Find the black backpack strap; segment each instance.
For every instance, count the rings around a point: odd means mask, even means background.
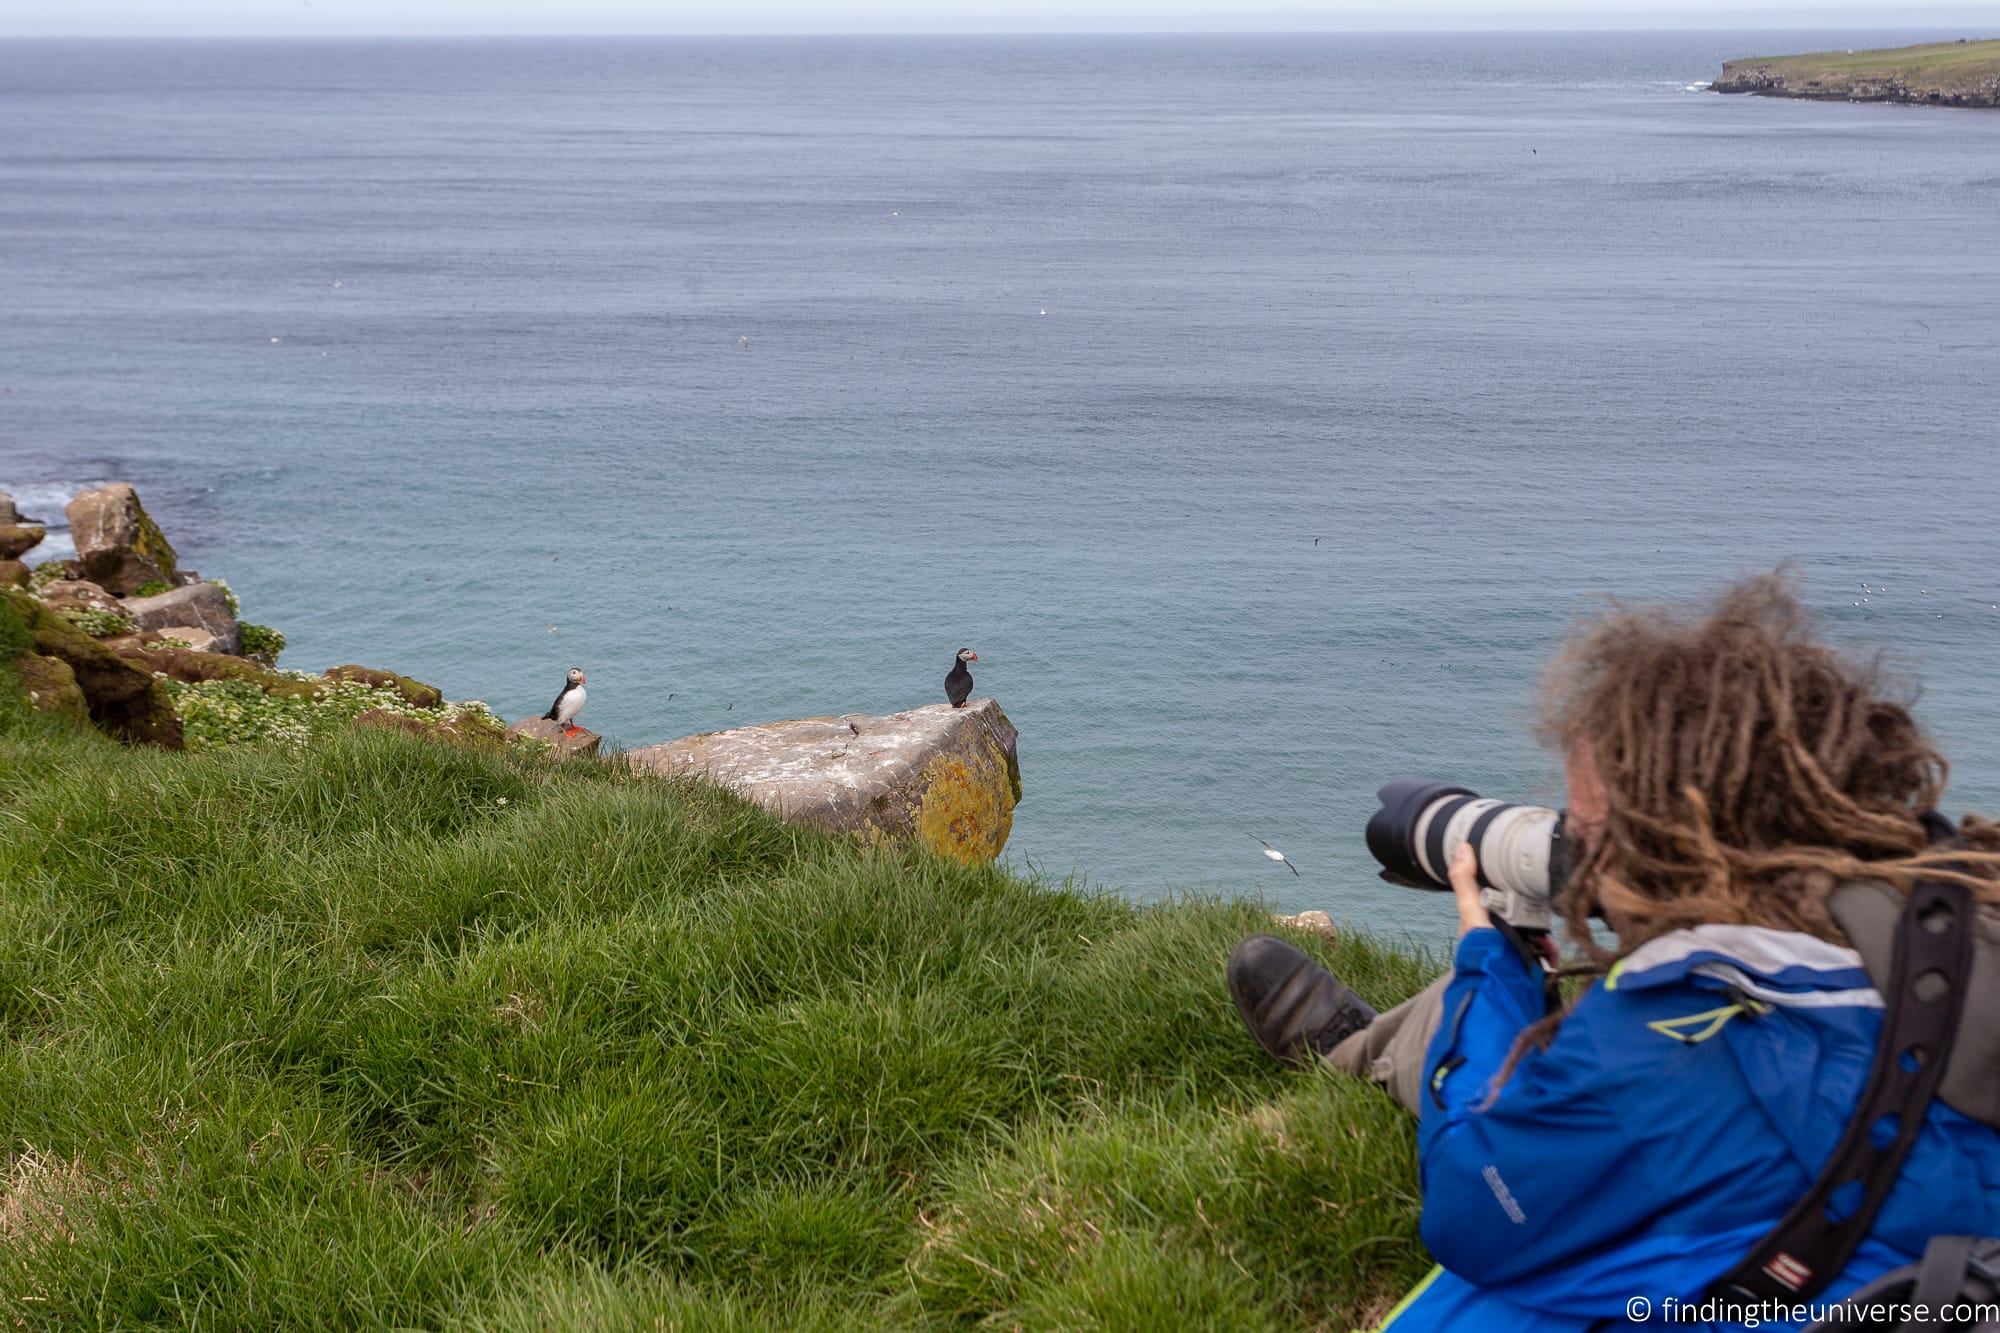
[[[1965,1289],[1976,1238],[1969,1236],[1938,1236],[1931,1239],[1917,1268],[1911,1303],[1935,1310],[1957,1301]]]
[[[1810,1299],[1838,1275],[1866,1235],[1895,1185],[1939,1083],[1966,1000],[1974,941],[1973,898],[1963,885],[1921,880],[1911,891],[1898,926],[1891,983],[1884,995],[1885,1014],[1867,1088],[1839,1143],[1809,1191],[1745,1257],[1710,1288],[1710,1294],[1745,1303]],[[1836,1192],[1860,1187],[1860,1203],[1843,1218],[1832,1215],[1830,1201]],[[1871,1132],[1878,1123],[1895,1126],[1894,1139],[1878,1148]]]
[[[1495,915],[1490,922],[1528,967],[1531,974],[1541,977],[1545,1015],[1555,1013],[1561,1006],[1560,980],[1548,967],[1537,942],[1547,937],[1547,931],[1526,931]]]

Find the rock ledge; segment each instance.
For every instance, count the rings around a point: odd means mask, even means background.
[[[714,780],[786,818],[870,837],[911,837],[963,863],[990,861],[1003,849],[1021,792],[1015,729],[995,700],[983,699],[959,710],[942,703],[886,716],[855,714],[777,722],[694,736],[630,751],[623,757],[636,771],[657,776],[701,776]]]

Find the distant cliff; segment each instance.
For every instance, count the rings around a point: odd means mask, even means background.
[[[1977,108],[2000,108],[2000,39],[1938,43],[1885,50],[1828,52],[1778,57],[1755,57],[1727,61],[1712,88],[1718,92],[1823,100],[1881,101]]]

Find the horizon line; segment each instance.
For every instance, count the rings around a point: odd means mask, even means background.
[[[645,39],[742,40],[810,38],[958,38],[963,39],[1117,37],[1251,37],[1661,34],[1803,31],[1864,31],[1959,32],[1959,28],[1928,23],[1811,23],[1780,22],[1768,24],[1588,26],[1543,26],[1539,25],[1405,28],[1373,27],[1158,29],[1151,28],[938,30],[934,29],[810,29],[717,32],[694,30],[518,31],[406,31],[307,32],[272,30],[182,32],[0,33],[0,41],[190,41],[286,39],[348,41],[389,40],[620,40]],[[2000,38],[2000,25],[1994,25],[1992,37],[1966,37],[1966,41]]]

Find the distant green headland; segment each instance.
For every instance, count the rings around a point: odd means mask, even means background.
[[[1720,77],[1712,84],[1713,91],[1808,99],[1854,101],[1885,101],[1982,108],[2000,107],[2000,39],[1935,43],[1883,50],[1822,52],[1778,57],[1754,57],[1725,61]]]

